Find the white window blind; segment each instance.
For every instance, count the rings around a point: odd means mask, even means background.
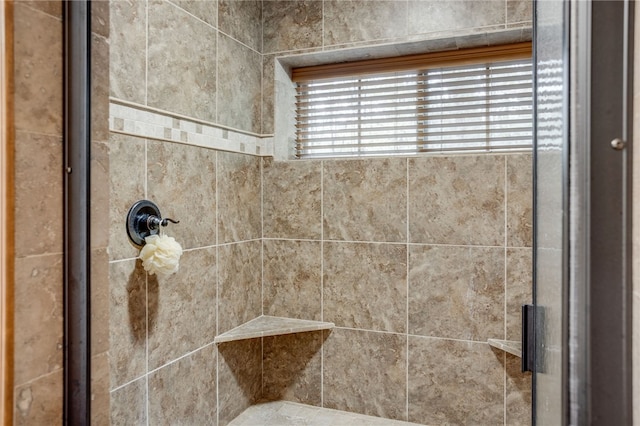
[[[484,60],[476,58],[470,63],[449,66],[417,65],[411,64],[413,68],[379,72],[359,71],[357,75],[319,78],[302,78],[298,80],[296,101],[297,131],[296,157],[300,158],[387,155],[407,155],[431,152],[495,152],[532,149],[532,66],[530,57],[504,60]]]

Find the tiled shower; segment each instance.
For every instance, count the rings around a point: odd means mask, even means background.
[[[274,62],[277,57],[322,52],[339,54],[378,45],[404,47],[426,40],[442,49],[531,39],[531,3],[527,1],[232,1],[149,1],[111,1],[108,15],[110,122],[108,169],[109,181],[109,372],[110,418],[112,424],[227,424],[256,401],[278,399],[425,424],[528,424],[530,420],[530,376],[520,372],[520,359],[488,346],[488,338],[519,340],[519,306],[531,299],[531,154],[436,156],[342,160],[275,160],[267,149],[249,150],[249,146],[287,143],[274,136]],[[179,274],[160,279],[145,274],[123,229],[127,209],[138,199],[154,200],[165,215],[182,221],[166,230],[185,247]],[[214,337],[262,314],[334,322],[335,329],[215,344]],[[130,129],[113,115],[119,105],[165,117],[163,134],[180,137],[190,125],[219,127],[214,148],[171,137],[148,137],[150,130],[132,114]]]

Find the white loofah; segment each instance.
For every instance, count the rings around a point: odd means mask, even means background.
[[[139,257],[142,261],[144,269],[151,275],[167,276],[178,271],[179,267],[179,261],[182,254],[182,247],[174,238],[166,235],[152,235],[145,238],[146,245],[141,249]]]

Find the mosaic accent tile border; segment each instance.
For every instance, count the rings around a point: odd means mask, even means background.
[[[113,100],[110,102],[109,119],[109,128],[112,132],[125,134],[138,137],[172,142],[226,151],[248,154],[258,156],[273,156],[273,136],[269,135],[265,136],[245,133],[217,126],[213,124],[157,111],[152,111],[143,106],[126,105]]]

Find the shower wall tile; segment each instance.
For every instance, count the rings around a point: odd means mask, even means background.
[[[109,36],[110,52],[110,65],[109,69],[110,81],[110,93],[112,97],[141,104],[146,104],[146,74],[147,66],[146,62],[147,32],[147,1],[110,1],[110,32]]]
[[[57,18],[63,18],[63,0],[17,0],[15,4],[25,5]]]
[[[324,2],[324,46],[332,45],[401,37],[407,35],[407,2],[393,1],[367,1],[359,0],[353,1],[332,0]]]
[[[108,40],[110,33],[110,8],[111,6],[109,1],[98,1],[91,3],[91,30],[94,34],[102,37]],[[107,65],[107,69],[99,70],[92,69],[92,75],[97,71],[108,76],[109,69]],[[61,5],[61,1],[54,1],[57,3]]]
[[[147,424],[147,377],[135,381],[123,387],[111,392],[111,424],[116,425],[143,425]]]
[[[63,181],[62,177],[63,147],[61,137],[17,131],[15,137],[15,211],[19,213],[15,215],[16,238],[15,255],[19,257],[62,252],[63,235]]]
[[[503,416],[504,371],[500,360],[503,356],[502,352],[495,352],[486,344],[409,336],[409,364],[408,368],[409,410],[409,421],[424,424],[472,424],[493,425],[504,424]]]
[[[506,367],[505,412],[506,416],[505,421],[505,425],[522,426],[527,426],[531,425],[532,395],[532,374],[529,372],[523,373],[521,370],[521,358],[515,356],[510,354],[506,354]]]
[[[321,270],[322,260],[322,251],[321,242],[281,240],[264,240],[263,245],[264,254],[263,261],[263,310],[265,315],[312,320],[322,320],[321,308],[322,294],[322,274]]]
[[[216,397],[216,350],[214,345],[209,345],[173,363],[151,373],[148,378],[149,404],[149,423],[156,425],[162,424],[207,425],[215,424],[217,416]]]
[[[216,91],[216,30],[209,25],[195,18],[174,5],[163,1],[149,1],[149,11],[147,85],[149,106],[197,118],[214,122],[216,115],[215,107]]]
[[[406,264],[407,254],[405,245],[324,242],[323,297],[324,320],[334,322],[337,326],[391,332],[406,332],[407,306]]]
[[[218,91],[218,101],[220,106],[217,117],[217,122],[226,126],[256,133],[261,132],[261,122],[262,94],[261,90],[262,74],[262,56],[257,52],[220,33],[218,43],[219,52],[218,77],[219,86]],[[237,0],[232,3],[245,3]]]
[[[147,162],[148,198],[157,204],[161,210],[162,216],[179,220],[180,224],[171,224],[164,230],[167,234],[173,236],[185,249],[216,245],[216,152],[208,149],[172,143],[148,141]]]
[[[109,134],[109,68],[110,58],[109,41],[103,37],[92,34],[91,51],[91,141],[107,141]]]
[[[107,351],[91,357],[91,374],[90,378],[91,384],[91,403],[90,407],[91,413],[91,424],[96,426],[101,425],[108,425],[110,417],[110,386],[109,363],[109,355]]]
[[[263,381],[262,398],[269,400],[287,400],[321,407],[322,369],[321,348],[324,340],[322,331],[268,337],[264,338],[263,357]]]
[[[63,127],[63,98],[62,21],[56,17],[37,12],[23,4],[16,3],[14,10],[14,59],[14,117],[15,129],[54,135],[62,135]],[[57,6],[51,3],[41,6]]]
[[[220,0],[218,8],[219,29],[229,36],[243,43],[258,52],[262,51],[262,0]]]
[[[507,8],[506,12],[507,16],[507,23],[522,22],[531,22],[533,13],[533,2],[530,0],[506,0]]]
[[[61,253],[51,255],[35,256],[15,259],[15,288],[14,301],[16,309],[14,314],[15,324],[14,336],[15,342],[14,356],[16,360],[14,371],[14,383],[19,384],[25,383],[39,377],[61,369],[63,365],[63,291],[61,284],[63,277],[63,259]]]
[[[407,175],[405,159],[386,158],[382,159],[324,161],[323,204],[324,238],[330,240],[406,242]]]
[[[110,181],[109,166],[110,162],[109,153],[109,139],[102,141],[92,141],[91,147],[90,174],[91,183],[90,218],[90,241],[92,249],[105,248],[109,246],[110,231],[110,225],[107,216],[110,209]]]
[[[219,264],[218,304],[219,312],[218,334],[223,333],[262,314],[261,298],[262,294],[261,259],[261,241],[251,241],[242,243],[225,245],[218,248]]]
[[[184,252],[180,260],[180,269],[176,274],[166,277],[148,276],[148,290],[147,294],[148,312],[148,368],[152,370],[212,342],[216,333],[216,313],[215,306],[217,302],[216,291],[216,248],[208,248]]]
[[[234,153],[218,152],[218,161],[217,165],[218,175],[218,221],[219,243],[224,243],[250,240],[262,237],[261,188],[261,166],[259,157]]]
[[[90,301],[91,325],[91,355],[97,355],[109,351],[109,329],[110,307],[110,291],[108,253],[106,248],[101,249],[95,249],[91,251],[91,297]]]
[[[113,389],[139,377],[146,373],[147,331],[147,311],[146,302],[147,297],[146,274],[143,269],[140,261],[129,260],[120,262],[114,262],[109,265],[110,295],[110,348],[109,348],[111,387]]]
[[[322,161],[275,161],[266,157],[263,161],[264,209],[264,236],[268,238],[313,239],[320,239],[322,231],[321,202],[322,196],[321,191]]]
[[[261,130],[262,134],[273,134],[275,131],[274,125],[275,115],[275,59],[276,55],[263,55],[262,86],[262,93]]]
[[[262,384],[262,339],[249,339],[217,345],[218,355],[218,391],[219,415],[218,426],[224,426],[228,424],[248,407],[260,399]]]
[[[16,426],[45,425],[52,425],[50,426],[62,425],[63,400],[62,396],[63,392],[63,377],[62,370],[60,369],[52,373],[41,377],[31,382],[16,387],[14,397],[15,404],[14,409],[14,420],[13,424]]]
[[[269,53],[319,47],[323,45],[322,35],[323,25],[323,1],[313,0],[300,0],[296,1],[286,0],[265,0],[263,4],[263,53]]]
[[[408,5],[408,30],[410,34],[429,33],[439,31],[456,31],[501,24],[505,25],[505,0],[465,0],[445,2],[438,0],[409,0]]]
[[[532,293],[533,285],[532,281],[533,265],[533,252],[531,248],[507,248],[506,265],[506,339],[509,340],[521,341],[521,306],[524,304],[529,304],[533,303],[533,297]]]
[[[145,189],[146,173],[145,167],[146,161],[145,152],[146,140],[112,133],[110,137],[110,165],[109,170],[110,186],[110,227],[109,252],[111,260],[130,258],[136,257],[140,251],[129,240],[125,228],[126,216],[131,206],[137,201],[145,198],[146,193]]]
[[[504,244],[505,198],[504,188],[505,162],[504,156],[477,156],[425,157],[409,159],[409,225],[410,241],[415,243],[499,246]]]
[[[410,250],[409,287],[409,333],[425,336],[484,341],[489,338],[499,338],[504,335],[504,248],[486,248],[443,246],[412,246]]]
[[[506,156],[507,162],[507,246],[514,247],[531,247],[533,236],[533,198],[532,155],[528,154]]]
[[[407,360],[406,337],[402,335],[335,328],[331,331],[324,344],[323,393],[324,407],[395,419],[406,420],[406,376]]]
[[[217,26],[218,10],[218,1],[186,0],[172,0],[170,1],[191,14],[215,27]]]

